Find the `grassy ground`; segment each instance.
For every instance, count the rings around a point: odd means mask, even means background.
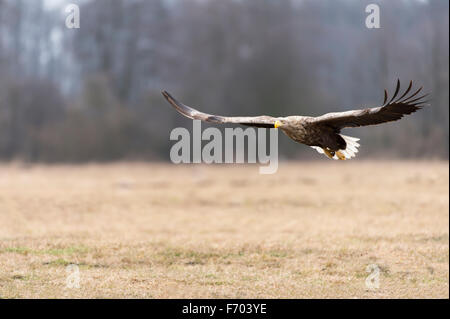
[[[188,166],[137,164],[66,166],[40,166],[0,165],[0,298],[132,297],[159,298],[192,297],[209,298],[246,297],[265,298],[392,298],[449,298],[449,175],[448,162],[366,162],[354,160],[346,162],[323,161],[312,163],[281,164],[278,173],[273,175],[259,175],[257,166]],[[379,288],[371,290],[366,287],[367,266],[375,263],[379,270]],[[66,280],[75,278],[69,264],[78,264],[81,288],[68,288]]]

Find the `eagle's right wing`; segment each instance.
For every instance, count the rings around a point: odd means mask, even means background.
[[[341,112],[328,113],[318,117],[311,119],[311,123],[323,124],[332,127],[337,130],[346,127],[356,127],[361,126],[374,125],[386,122],[395,121],[400,119],[405,115],[410,114],[422,108],[428,102],[423,100],[428,94],[417,97],[415,96],[422,90],[422,86],[412,94],[408,95],[412,87],[412,82],[411,80],[406,91],[398,98],[400,87],[400,81],[398,80],[394,95],[388,102],[388,93],[385,89],[384,101],[382,106],[371,108]]]
[[[221,116],[204,113],[183,104],[176,100],[171,94],[166,91],[162,91],[163,95],[172,106],[179,112],[185,116],[192,119],[196,119],[208,122],[217,123],[230,123],[239,124],[256,127],[273,128],[277,119],[273,117],[269,116],[243,117],[231,117]]]

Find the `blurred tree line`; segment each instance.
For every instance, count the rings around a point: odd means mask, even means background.
[[[432,106],[394,124],[353,130],[346,133],[363,139],[362,153],[380,157],[435,157],[448,158],[449,144],[449,14],[449,2],[445,0],[414,1],[304,0],[279,1],[263,0],[90,0],[70,1],[80,6],[81,29],[67,29],[65,25],[67,0],[0,0],[0,159],[50,162],[130,159],[167,160],[172,142],[168,140],[171,129],[177,126],[191,127],[191,123],[171,109],[159,92],[165,88],[181,100],[206,112],[224,115],[319,115],[323,113],[379,105],[382,101],[384,87],[392,93],[397,77],[401,79],[405,89],[410,79],[433,94]],[[280,155],[292,158],[310,156],[312,151],[280,136]],[[365,8],[370,2],[380,5],[381,29],[367,29]]]

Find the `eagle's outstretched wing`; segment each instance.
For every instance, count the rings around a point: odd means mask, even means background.
[[[411,80],[406,91],[398,97],[400,89],[400,81],[398,80],[394,95],[389,101],[386,89],[385,92],[383,105],[379,107],[339,112],[328,113],[318,117],[312,118],[309,122],[330,126],[337,130],[346,127],[354,127],[372,125],[399,120],[405,115],[410,114],[426,106],[428,101],[424,101],[424,99],[428,94],[416,97],[419,92],[421,91],[422,87],[413,93],[408,95],[412,87],[412,82]]]
[[[179,102],[172,96],[166,91],[162,91],[163,95],[172,106],[182,114],[189,118],[194,119],[215,123],[232,123],[245,125],[249,126],[269,128],[273,128],[277,118],[269,116],[243,117],[228,117],[215,115],[204,113],[183,104]]]

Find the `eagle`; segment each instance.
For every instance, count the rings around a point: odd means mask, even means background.
[[[409,82],[408,88],[400,95],[400,80],[398,79],[393,97],[389,99],[387,89],[384,90],[384,100],[382,106],[355,110],[328,113],[317,117],[301,116],[274,117],[265,115],[252,117],[246,116],[231,117],[214,115],[201,112],[179,102],[168,92],[163,89],[162,94],[176,110],[188,118],[221,124],[230,123],[262,128],[279,128],[289,137],[297,142],[311,147],[331,159],[344,160],[353,158],[358,151],[359,143],[359,138],[347,136],[340,133],[343,128],[348,128],[373,125],[399,120],[404,116],[412,113],[428,105],[428,101],[424,99],[430,94],[418,95],[421,91],[422,87],[410,94],[414,82]]]

